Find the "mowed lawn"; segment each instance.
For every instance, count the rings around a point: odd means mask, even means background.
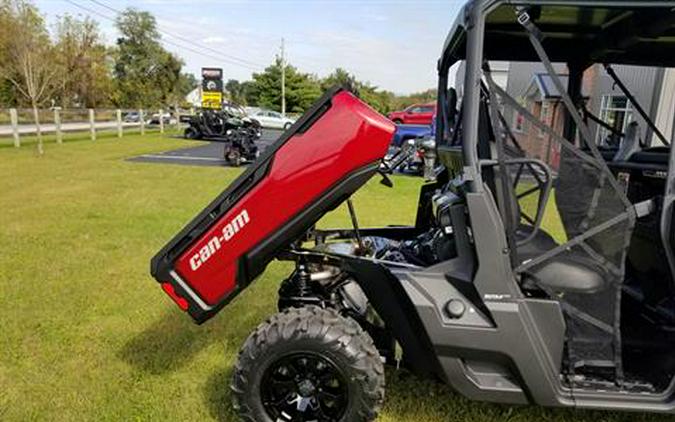
[[[0,148],[0,348],[0,421],[50,420],[147,421],[236,420],[230,405],[229,380],[238,349],[253,328],[274,311],[279,281],[289,273],[289,264],[273,262],[257,282],[212,320],[203,326],[196,326],[168,299],[148,273],[151,256],[238,174],[241,170],[127,162],[126,157],[194,145],[154,135],[72,142],[63,145],[47,144],[44,157],[36,157],[33,147]],[[438,383],[421,381],[406,372],[387,372],[387,398],[381,421],[604,421],[669,420],[657,416],[506,406],[469,402]],[[412,222],[419,181],[395,176],[396,190],[390,190],[373,181],[355,197],[362,226]],[[342,207],[325,218],[323,225],[349,225],[347,214]]]

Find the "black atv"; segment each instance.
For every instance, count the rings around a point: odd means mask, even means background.
[[[262,128],[257,121],[232,111],[232,107],[226,107],[218,111],[205,109],[186,119],[189,126],[184,130],[184,138],[189,139],[196,139],[224,143],[223,157],[230,166],[238,166],[247,161],[254,161],[259,153],[256,141],[262,136]]]
[[[191,116],[186,116],[180,120],[189,125],[184,131],[184,137],[187,139],[192,139],[216,141],[221,141],[228,136],[228,132],[241,129],[241,133],[247,135],[250,139],[254,141],[260,138],[262,134],[262,128],[259,122],[244,115],[236,115],[226,110],[216,110],[204,109]]]
[[[223,157],[230,166],[238,167],[246,161],[250,162],[255,160],[259,155],[259,149],[253,139],[256,138],[250,134],[250,129],[244,128],[240,128],[236,129],[231,129],[225,138]]]

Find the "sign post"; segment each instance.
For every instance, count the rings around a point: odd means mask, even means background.
[[[221,68],[202,68],[202,108],[207,109],[215,109],[220,110],[222,106],[223,94],[223,73]]]

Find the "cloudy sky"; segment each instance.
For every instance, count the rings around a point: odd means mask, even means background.
[[[396,93],[409,93],[435,87],[435,66],[444,40],[463,1],[459,0],[431,1],[332,1],[192,0],[34,0],[51,25],[59,14],[90,15],[99,22],[108,43],[113,44],[117,36],[112,20],[118,10],[131,7],[149,11],[156,16],[166,48],[182,57],[188,70],[198,76],[201,66],[223,67],[226,79],[249,80],[252,72],[259,71],[271,62],[279,50],[282,36],[286,41],[288,61],[303,71],[324,76],[340,65],[361,79]]]

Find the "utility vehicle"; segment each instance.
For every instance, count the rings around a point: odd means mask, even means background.
[[[231,166],[240,166],[245,160],[252,161],[260,154],[256,142],[262,135],[262,128],[256,120],[248,118],[241,108],[227,105],[220,111],[204,109],[193,116],[188,116],[185,121],[188,125],[184,132],[184,137],[188,139],[202,139],[210,141],[223,143],[223,157]]]
[[[409,107],[402,111],[396,111],[389,113],[387,117],[395,123],[398,124],[431,125],[433,117],[436,113],[436,104],[433,103],[429,104],[416,104]]]
[[[286,130],[290,128],[293,124],[295,120],[285,116],[275,111],[267,110],[263,109],[259,109],[251,113],[252,118],[260,122],[260,125],[263,127],[273,129],[281,129]]]
[[[607,65],[606,71],[615,76],[611,64],[675,67],[675,3],[666,1],[518,1],[482,0],[466,4],[446,40],[438,66],[439,75],[436,150],[445,170],[421,189],[416,224],[411,227],[360,228],[349,197],[379,171],[396,126],[344,89],[333,89],[152,259],[152,274],[172,299],[199,324],[213,316],[253,281],[273,258],[295,261],[295,270],[279,284],[278,313],[261,324],[245,342],[233,372],[234,407],[248,421],[361,421],[375,419],[384,397],[384,363],[397,363],[420,375],[439,379],[469,398],[503,403],[675,413],[675,257],[674,252],[675,152],[646,113],[640,112],[658,136],[652,147],[625,133],[617,150],[599,149],[591,130],[594,120],[581,93],[584,71],[594,64]],[[490,60],[541,61],[561,94],[565,116],[562,131],[548,126],[493,81],[488,64]],[[538,139],[560,152],[556,161],[541,161],[511,132],[506,113],[515,111],[547,136]],[[314,230],[320,216],[346,202],[353,220],[351,229]],[[465,61],[462,97],[449,85],[450,67]],[[567,64],[569,86],[564,86],[551,63]],[[615,82],[638,104],[618,77]]]
[[[394,136],[392,139],[391,146],[398,148],[402,147],[404,143],[410,140],[415,140],[419,138],[429,137],[432,136],[432,125],[408,125],[398,124]]]

